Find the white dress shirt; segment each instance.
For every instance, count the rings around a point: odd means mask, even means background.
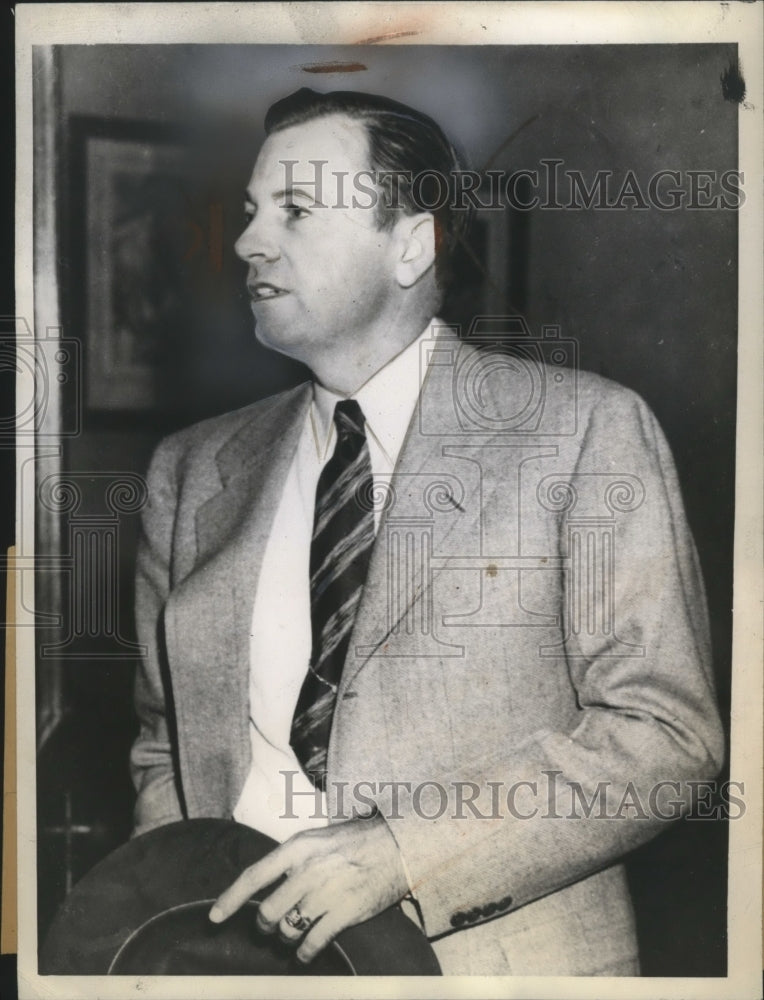
[[[252,826],[281,843],[298,831],[327,825],[325,798],[307,778],[289,744],[292,719],[311,653],[311,618],[309,584],[309,562],[316,490],[320,473],[334,451],[336,432],[333,417],[335,405],[342,397],[314,383],[314,394],[268,539],[255,595],[250,636],[250,714],[251,768],[233,815],[238,822]],[[353,396],[363,411],[374,479],[387,478],[393,471],[420,392],[425,367],[420,358],[420,342],[434,336],[437,320],[433,320],[419,337],[366,382]],[[375,530],[381,514],[375,510]],[[292,772],[289,779],[281,772]],[[286,802],[288,786],[292,792]]]

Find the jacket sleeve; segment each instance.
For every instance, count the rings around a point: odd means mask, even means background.
[[[163,614],[170,587],[172,537],[177,498],[172,450],[166,441],[158,447],[152,460],[148,475],[148,502],[143,512],[137,560],[135,603],[137,637],[145,651],[136,674],[134,697],[140,729],[131,751],[130,768],[137,795],[134,816],[133,836],[184,817],[174,756],[172,697],[163,641]]]
[[[505,793],[478,816],[451,801],[439,817],[438,799],[416,804],[401,795],[402,818],[388,822],[405,860],[428,936],[436,936],[513,910],[604,868],[663,829],[667,820],[686,812],[692,800],[692,782],[712,779],[723,761],[723,733],[715,698],[705,597],[697,556],[682,507],[679,485],[668,446],[654,416],[639,398],[624,390],[593,409],[584,435],[574,476],[626,471],[644,486],[644,501],[616,522],[617,566],[612,581],[617,632],[642,653],[627,656],[603,630],[566,629],[565,658],[577,705],[575,724],[565,731],[540,729],[520,745],[462,765],[453,773],[432,776],[442,787],[452,791],[459,783],[500,783],[503,792],[513,785],[517,792],[510,804]],[[567,554],[564,519],[560,517],[558,531],[560,554]]]

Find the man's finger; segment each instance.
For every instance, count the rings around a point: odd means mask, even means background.
[[[279,935],[287,942],[294,944],[304,937],[311,927],[324,917],[327,911],[327,907],[308,904],[301,902],[285,913],[278,925]],[[294,922],[298,926],[293,926]]]
[[[296,953],[297,960],[307,964],[321,951],[343,930],[355,922],[355,918],[351,910],[338,907],[327,912],[305,936]]]
[[[306,867],[292,872],[286,880],[275,889],[261,902],[257,919],[258,928],[266,932],[273,931],[286,915],[310,893],[318,884],[324,882],[325,875],[314,867]],[[300,906],[304,916],[314,921],[325,912],[326,907],[322,906],[306,911]],[[294,937],[294,935],[287,932],[287,936]]]
[[[234,883],[220,895],[209,912],[209,919],[216,924],[228,918],[250,899],[259,889],[272,883],[287,871],[290,863],[290,852],[287,843],[279,847],[255,864],[244,870]]]
[[[295,943],[306,935],[319,920],[323,920],[332,908],[332,900],[325,881],[321,878],[317,879],[321,872],[310,872],[300,873],[300,882],[304,889],[295,903],[287,909],[282,909],[282,917],[278,925],[279,932],[285,940]],[[302,926],[292,927],[286,918],[291,915]],[[285,885],[293,881],[291,877]]]

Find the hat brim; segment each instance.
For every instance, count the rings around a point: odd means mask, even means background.
[[[213,925],[206,916],[213,901],[249,866],[269,853],[277,843],[257,831],[228,819],[195,819],[158,828],[123,845],[92,870],[75,887],[61,907],[40,951],[40,974],[65,975],[441,975],[433,949],[418,927],[397,907],[389,908],[370,920],[342,932],[333,943],[306,966],[296,960],[293,949],[276,936],[259,933],[255,927],[256,897],[221,925]]]

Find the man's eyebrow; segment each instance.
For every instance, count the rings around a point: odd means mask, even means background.
[[[279,201],[286,200],[294,196],[301,197],[315,205],[325,207],[315,196],[315,194],[310,193],[298,186],[294,186],[274,192],[273,199]]]
[[[324,207],[323,203],[317,200],[314,195],[297,186],[292,187],[279,190],[273,193],[272,200],[279,202],[288,202],[289,199],[295,196],[300,197],[314,205]],[[244,202],[256,208],[258,203],[255,198],[245,188],[244,195]]]

